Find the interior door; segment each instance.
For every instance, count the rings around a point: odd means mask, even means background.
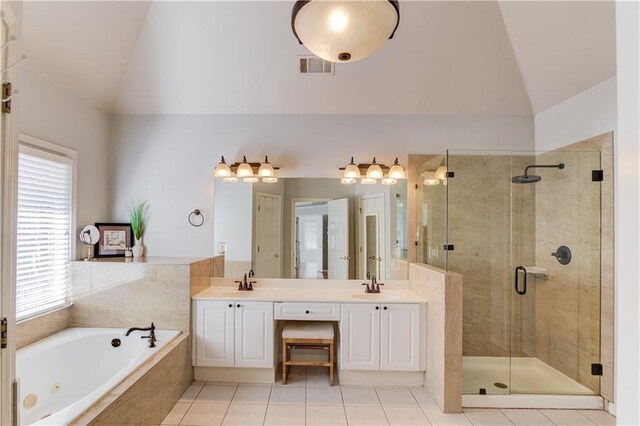
[[[281,249],[282,245],[281,238],[281,196],[274,194],[258,193],[256,196],[256,233],[255,237],[256,241],[254,257],[254,271],[258,277],[265,278],[277,278],[281,277]]]
[[[332,200],[328,202],[328,275],[330,279],[349,279],[349,263],[350,259],[349,252],[349,208],[348,199],[342,199]]]
[[[297,232],[296,245],[298,249],[298,270],[299,278],[317,278],[322,276],[323,264],[323,233],[323,219],[321,215],[307,215],[297,217]]]
[[[385,279],[387,275],[387,268],[386,255],[388,244],[387,231],[387,217],[385,213],[385,194],[375,194],[373,195],[362,196],[359,200],[359,204],[361,211],[359,217],[359,270],[361,274],[364,273],[361,278],[369,278],[375,275],[379,279]]]

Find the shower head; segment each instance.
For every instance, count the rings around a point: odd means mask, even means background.
[[[564,163],[560,163],[556,165],[530,165],[525,167],[523,176],[518,176],[512,177],[512,183],[522,184],[527,183],[532,183],[539,182],[543,177],[536,175],[529,175],[527,171],[531,168],[553,168],[564,169],[565,165]]]

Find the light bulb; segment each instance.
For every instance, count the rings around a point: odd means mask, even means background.
[[[269,162],[267,156],[265,156],[265,160],[261,165],[258,171],[258,176],[263,177],[275,177],[275,171],[273,167]]]
[[[399,158],[396,158],[394,163],[390,169],[388,173],[389,178],[398,179],[406,179],[406,173],[403,167],[399,164],[398,159]]]
[[[351,161],[346,167],[343,174],[343,178],[348,179],[356,179],[361,177],[361,173],[359,167],[354,163],[354,159],[355,158],[351,157]]]
[[[423,185],[428,186],[434,186],[439,184],[440,180],[435,177],[435,172],[430,172],[428,171],[423,174]]]
[[[246,156],[243,156],[243,158],[242,162],[238,167],[236,173],[238,177],[249,177],[254,175],[253,170],[250,164],[247,163]]]
[[[448,166],[442,165],[438,167],[435,172],[435,178],[442,180],[445,180],[448,169],[447,171],[447,167]]]
[[[385,177],[387,178],[383,178],[381,182],[382,182],[383,185],[392,185],[397,183],[397,180],[393,178],[389,177]]]
[[[217,177],[228,177],[232,175],[232,173],[231,169],[227,163],[226,164],[225,160],[223,155],[220,162],[216,167],[214,172],[214,176]]]
[[[384,174],[382,169],[376,162],[376,160],[374,156],[372,163],[369,167],[366,173],[366,178],[373,179],[379,179],[383,178]]]
[[[336,8],[330,12],[328,19],[329,28],[334,32],[338,33],[343,31],[348,27],[349,19],[347,15],[342,9]]]

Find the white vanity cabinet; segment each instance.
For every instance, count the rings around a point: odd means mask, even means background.
[[[364,304],[356,303],[354,304],[342,304],[341,320],[340,325],[341,340],[340,359],[341,363],[340,368],[344,370],[377,370],[400,371],[420,371],[421,367],[420,358],[421,354],[420,347],[421,338],[420,327],[420,304]]]
[[[273,302],[257,302],[198,300],[194,302],[195,320],[195,365],[201,367],[238,367],[273,368],[274,337],[273,324]]]

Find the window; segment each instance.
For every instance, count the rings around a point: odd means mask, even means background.
[[[18,204],[17,219],[16,316],[17,320],[22,320],[69,305],[71,300],[68,276],[69,261],[72,257],[74,245],[74,196],[75,152],[32,138],[21,136],[18,166]]]

